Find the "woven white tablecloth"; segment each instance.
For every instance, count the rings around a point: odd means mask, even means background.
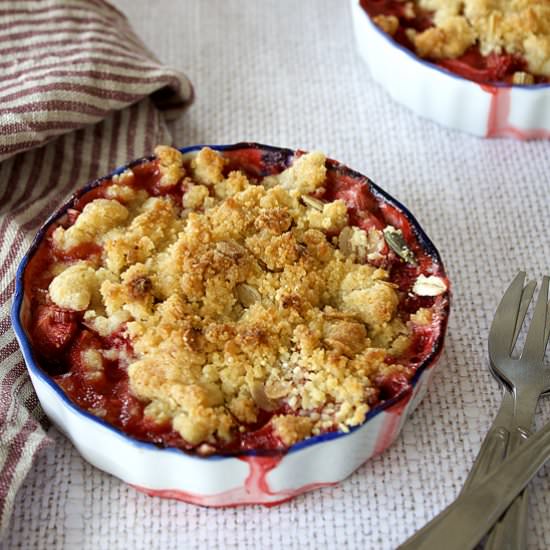
[[[426,398],[407,424],[401,437],[386,453],[368,463],[337,487],[315,491],[272,509],[256,506],[223,510],[205,509],[179,502],[149,498],[84,462],[65,438],[52,428],[49,433],[56,443],[42,453],[18,494],[9,534],[0,546],[7,549],[64,549],[217,548],[245,550],[255,548],[394,548],[456,497],[500,400],[498,387],[488,372],[486,341],[488,327],[500,295],[520,267],[536,278],[550,270],[550,142],[486,141],[449,131],[420,119],[395,103],[374,83],[356,52],[347,0],[191,0],[143,2],[117,0],[113,3],[127,14],[137,32],[161,60],[187,73],[195,87],[196,102],[174,126],[175,143],[180,146],[198,143],[229,143],[248,140],[295,148],[318,149],[364,173],[406,204],[416,215],[441,252],[453,284],[454,299],[445,352]],[[550,470],[544,468],[531,486],[529,549],[550,549]],[[550,418],[550,402],[540,404],[537,425]]]

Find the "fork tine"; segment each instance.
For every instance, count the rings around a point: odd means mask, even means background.
[[[528,308],[533,296],[536,285],[536,281],[531,281],[525,286],[521,297],[521,301],[516,322],[515,329],[511,346],[510,350],[510,354],[514,348],[516,343],[527,312]],[[548,328],[550,332],[550,325]]]
[[[546,330],[546,319],[548,307],[548,293],[550,277],[544,276],[542,282],[533,317],[527,334],[525,343],[521,358],[528,361],[539,362],[543,360],[547,341],[545,340]]]
[[[524,271],[520,271],[509,286],[503,296],[496,310],[490,330],[489,337],[489,354],[492,361],[508,356],[513,346],[521,300],[523,293],[523,286],[526,275]]]

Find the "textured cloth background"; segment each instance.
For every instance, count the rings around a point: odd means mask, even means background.
[[[124,16],[102,0],[82,0],[76,1],[44,0],[46,1],[0,2],[0,160],[6,159],[0,165],[0,535],[7,529],[14,498],[37,453],[49,443],[40,424],[42,413],[31,385],[9,321],[9,310],[17,265],[29,245],[33,234],[51,211],[64,197],[85,182],[104,174],[128,159],[151,151],[158,141],[170,141],[161,110],[174,117],[191,97],[191,85],[181,73],[160,65],[135,36]]]
[[[368,463],[337,487],[315,491],[274,508],[252,507],[218,510],[147,497],[85,463],[63,436],[53,429],[49,433],[55,442],[39,456],[16,499],[12,522],[4,542],[5,549],[95,549],[160,548],[290,549],[347,548],[388,550],[397,546],[456,496],[500,401],[498,388],[488,372],[486,341],[488,328],[500,296],[519,268],[538,278],[550,270],[550,146],[548,142],[485,141],[447,130],[420,119],[395,103],[374,83],[355,51],[348,1],[342,0],[191,0],[144,2],[116,0],[115,5],[128,14],[135,31],[160,58],[188,74],[196,89],[196,102],[173,127],[174,141],[181,146],[196,143],[230,143],[247,139],[289,147],[318,148],[368,175],[411,208],[439,248],[453,282],[454,301],[445,352],[428,395],[406,425],[402,436],[386,453]],[[532,485],[529,549],[550,549],[550,470],[543,469]],[[542,400],[537,423],[550,419],[549,403]]]

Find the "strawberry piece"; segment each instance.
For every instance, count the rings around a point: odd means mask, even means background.
[[[60,355],[65,351],[73,339],[78,329],[78,313],[62,309],[49,305],[42,305],[37,308],[36,319],[33,331],[33,341],[40,353],[47,359],[60,359]]]

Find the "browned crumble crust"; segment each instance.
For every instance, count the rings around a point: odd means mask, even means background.
[[[325,155],[315,152],[301,156],[287,171],[256,184],[238,170],[224,176],[225,159],[207,147],[190,160],[174,149],[162,146],[156,149],[163,186],[172,186],[182,179],[186,190],[180,205],[170,196],[154,197],[134,187],[131,169],[114,179],[104,198],[92,200],[69,229],[56,228],[52,240],[63,251],[90,241],[102,245],[102,258],[60,266],[49,288],[51,300],[60,307],[84,312],[86,325],[105,337],[122,328],[134,347],[131,357],[120,351],[116,359],[127,365],[131,390],[146,403],[145,414],[157,423],[169,422],[190,445],[228,441],[258,421],[260,411],[278,411],[270,422],[285,446],[330,429],[346,430],[363,422],[376,389],[375,378],[405,369],[396,360],[408,347],[411,333],[408,324],[398,314],[398,295],[385,270],[363,263],[367,257],[376,257],[384,241],[379,231],[348,227],[347,208],[341,199],[325,204],[308,195],[325,184]],[[84,350],[82,360],[92,372],[102,368],[102,355],[113,359],[114,350]],[[430,323],[430,311],[419,310],[415,318],[418,324]]]

